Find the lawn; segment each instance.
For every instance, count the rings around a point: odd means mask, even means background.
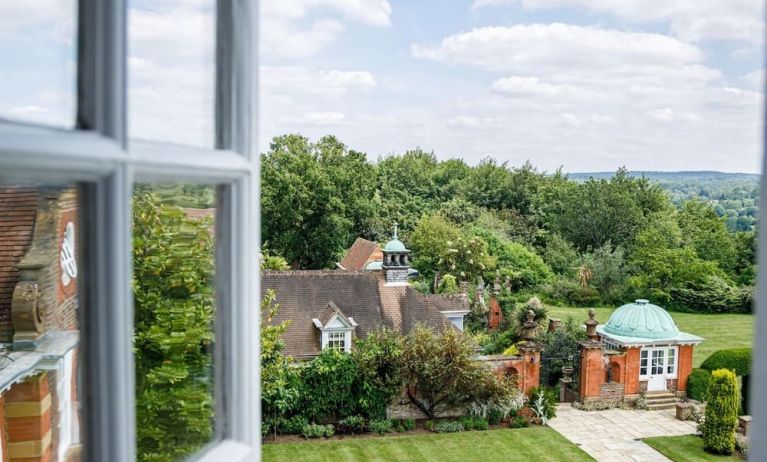
[[[377,437],[295,443],[263,444],[263,462],[308,462],[315,461],[319,462],[364,461],[370,462],[435,461],[527,462],[594,461],[591,457],[549,427],[533,427],[527,428],[424,435]]]
[[[703,449],[703,439],[694,435],[685,435],[681,436],[655,437],[643,439],[643,441],[670,459],[675,462],[726,462],[743,461],[743,459],[736,455],[728,456],[715,455],[707,453]]]
[[[698,367],[712,352],[727,348],[752,347],[754,332],[754,316],[747,314],[705,314],[670,312],[680,330],[705,338],[703,343],[695,347],[694,354],[694,367]],[[549,311],[549,316],[564,319],[571,315],[576,321],[585,321],[588,317],[588,308],[560,307],[547,307]],[[597,320],[601,323],[605,323],[615,308],[597,308]]]

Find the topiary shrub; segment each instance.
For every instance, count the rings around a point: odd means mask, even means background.
[[[711,371],[718,369],[728,369],[734,371],[735,374],[742,377],[742,389],[740,393],[740,401],[743,413],[749,412],[749,405],[748,401],[750,376],[752,360],[752,348],[735,348],[733,349],[719,350],[711,355],[702,363],[701,368]]]
[[[701,368],[709,371],[713,371],[717,369],[727,369],[731,370],[738,376],[750,376],[752,360],[752,348],[735,348],[716,351],[711,355],[701,364]]]
[[[736,375],[731,370],[719,369],[712,372],[705,414],[705,420],[702,425],[704,443],[704,447],[707,451],[718,454],[732,454],[735,447],[735,439],[734,432],[737,424],[739,401]]]
[[[711,378],[711,374],[709,370],[699,368],[695,368],[688,377],[687,390],[688,397],[695,400],[703,402],[707,399],[710,380]]]

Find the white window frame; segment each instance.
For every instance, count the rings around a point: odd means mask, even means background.
[[[649,377],[650,367],[650,349],[641,348],[640,351],[640,362],[639,366],[640,374],[640,379],[646,379]],[[645,358],[642,358],[643,354],[647,354]],[[642,360],[646,361],[644,365],[642,365]],[[644,368],[644,373],[643,371]]]
[[[351,333],[350,329],[346,329],[342,330],[331,330],[323,332],[325,339],[323,349],[336,349],[340,351],[349,352],[350,350],[350,343]],[[334,346],[333,342],[341,342],[341,346]]]
[[[256,266],[260,244],[259,159],[256,140],[257,82],[257,2],[238,0],[217,0],[216,34],[215,149],[204,149],[130,140],[126,128],[127,115],[126,44],[127,0],[78,0],[77,121],[75,130],[64,130],[0,119],[0,182],[76,182],[81,185],[80,230],[82,273],[80,296],[83,309],[81,325],[83,461],[134,462],[136,455],[134,397],[134,361],[132,349],[133,309],[131,290],[131,221],[130,200],[134,182],[170,180],[218,184],[216,282],[217,295],[215,368],[216,440],[192,460],[233,462],[260,459],[259,275]]]
[[[667,379],[677,379],[678,363],[678,346],[667,346],[665,355],[666,359],[665,369],[664,372]],[[673,368],[672,372],[669,372],[669,367]]]

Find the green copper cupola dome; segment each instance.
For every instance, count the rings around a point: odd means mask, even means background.
[[[397,230],[397,225],[395,222],[394,226],[394,230],[391,241],[387,242],[383,250],[389,252],[408,252],[404,244],[398,239]]]
[[[625,337],[630,337],[648,339],[666,339],[676,337],[680,332],[673,319],[666,310],[643,299],[638,299],[633,303],[627,304],[620,307],[614,312],[601,330],[605,333]]]

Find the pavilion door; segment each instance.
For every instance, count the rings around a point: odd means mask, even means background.
[[[650,365],[648,385],[648,391],[663,391],[667,389],[666,382],[666,348],[652,348],[650,351]]]

